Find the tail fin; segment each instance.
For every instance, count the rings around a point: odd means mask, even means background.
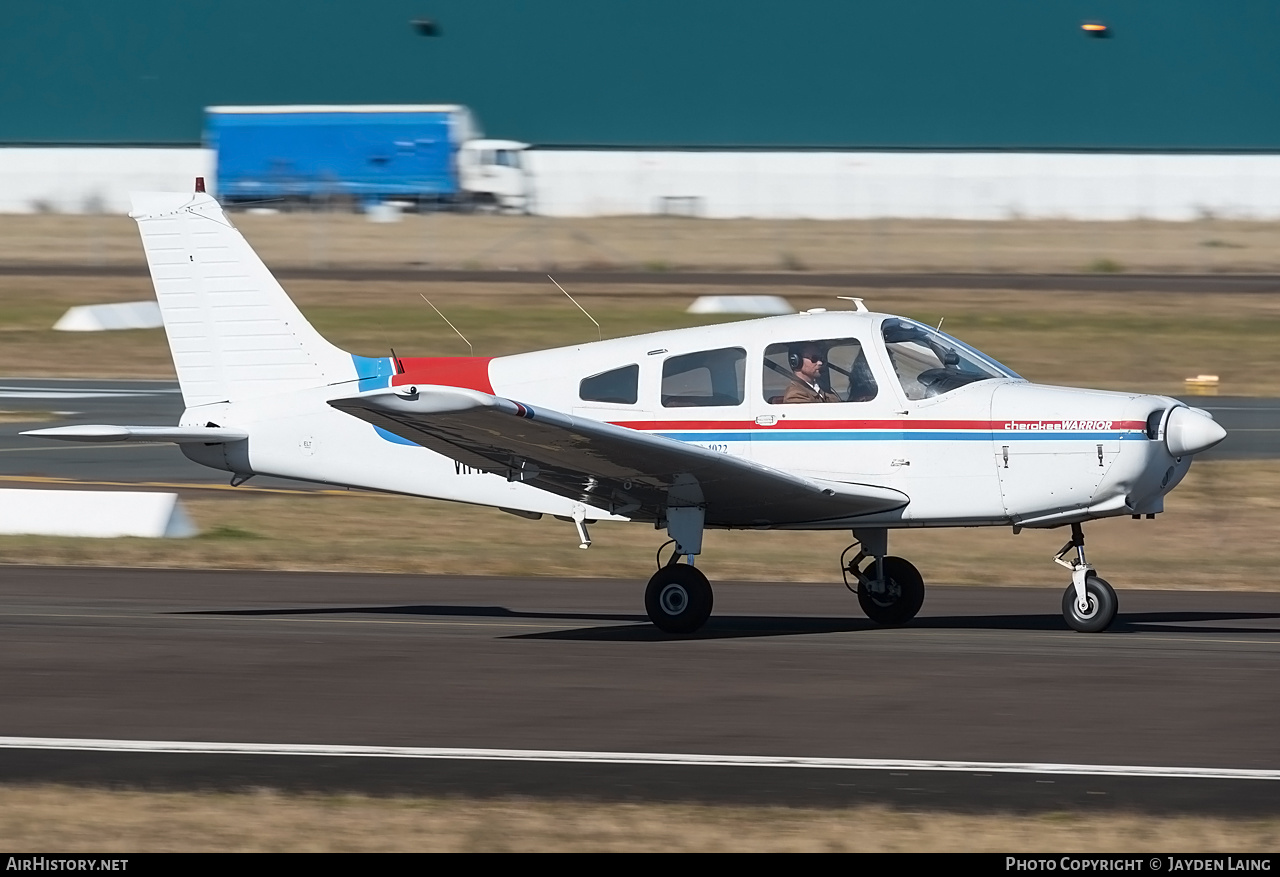
[[[186,407],[265,396],[356,379],[358,366],[352,356],[329,343],[311,326],[212,197],[203,193],[134,193],[131,216],[137,220]]]

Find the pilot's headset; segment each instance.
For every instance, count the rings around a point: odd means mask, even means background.
[[[792,371],[796,371],[801,367],[803,360],[803,351],[810,346],[809,342],[804,344],[794,345],[788,346],[788,364]],[[819,347],[817,350],[825,365],[826,352]]]

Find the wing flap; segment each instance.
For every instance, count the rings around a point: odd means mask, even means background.
[[[909,499],[897,490],[871,485],[816,482],[735,457],[663,437],[460,388],[429,386],[408,393],[385,390],[330,401],[330,405],[395,435],[471,466],[618,514],[641,520],[664,520],[667,506],[703,506],[709,526],[750,527],[829,520],[902,507]]]

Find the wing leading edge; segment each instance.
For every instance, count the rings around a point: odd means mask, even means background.
[[[889,510],[906,505],[910,498],[897,490],[871,485],[814,481],[690,444],[470,390],[439,386],[420,386],[405,392],[385,390],[329,401],[330,405],[395,435],[480,470],[496,474],[635,520],[664,521],[667,507],[703,507],[707,526],[750,527],[823,521]]]

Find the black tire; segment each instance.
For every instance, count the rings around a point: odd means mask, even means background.
[[[666,633],[683,634],[693,633],[702,627],[711,615],[713,604],[713,591],[707,579],[697,568],[684,564],[662,567],[650,580],[645,592],[645,605],[648,616],[655,626]]]
[[[1062,614],[1068,626],[1079,632],[1100,632],[1106,630],[1113,622],[1118,610],[1118,600],[1114,590],[1105,580],[1090,574],[1086,579],[1086,595],[1090,605],[1088,611],[1081,613],[1076,604],[1076,594],[1074,585],[1068,587],[1064,593],[1062,601]]]
[[[860,606],[869,619],[878,624],[888,626],[904,624],[914,618],[923,606],[925,589],[921,574],[911,563],[900,557],[889,556],[884,558],[886,588],[884,593],[876,594],[871,592],[866,581],[860,578],[857,594]],[[864,574],[865,579],[876,580],[878,562],[873,561]]]

